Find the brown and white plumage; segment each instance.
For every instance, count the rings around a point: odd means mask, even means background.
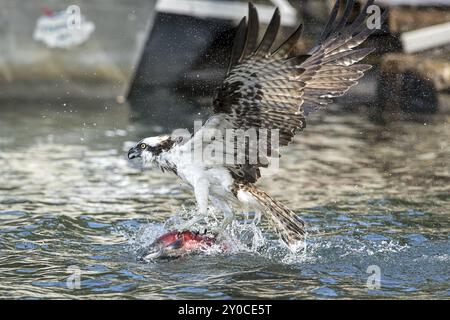
[[[174,172],[193,188],[200,214],[204,214],[207,209],[209,199],[225,211],[237,206],[250,207],[264,215],[275,230],[286,243],[291,243],[301,239],[304,233],[304,222],[285,206],[257,188],[254,184],[261,175],[260,168],[268,165],[264,156],[252,163],[246,156],[244,163],[211,163],[191,161],[191,151],[197,142],[207,146],[209,142],[203,139],[203,133],[212,129],[219,131],[224,135],[227,129],[247,130],[252,129],[266,129],[269,136],[276,130],[279,135],[279,146],[286,146],[291,142],[295,134],[305,128],[305,117],[313,111],[324,107],[332,102],[332,98],[341,96],[361,78],[370,67],[366,64],[357,64],[373,50],[356,48],[375,30],[368,29],[365,22],[367,17],[366,10],[374,1],[369,0],[353,22],[347,23],[354,4],[354,0],[346,0],[344,6],[337,0],[329,20],[316,45],[304,55],[291,55],[300,38],[302,30],[301,24],[278,48],[273,48],[280,24],[280,14],[277,8],[261,41],[257,43],[259,26],[257,11],[250,3],[248,24],[245,18],[240,22],[233,48],[227,75],[217,93],[213,106],[214,113],[201,129],[187,142],[173,144],[170,148],[156,154],[153,150],[161,150],[154,144],[163,143],[159,140],[152,138],[143,139],[135,148],[130,150],[132,157],[140,157],[167,169],[172,167]],[[269,156],[278,156],[276,152]]]

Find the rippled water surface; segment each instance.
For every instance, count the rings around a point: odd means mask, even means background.
[[[2,106],[0,117],[0,297],[7,298],[280,298],[450,298],[450,266],[450,117],[441,115],[414,122],[396,121],[382,126],[369,122],[365,112],[330,112],[318,114],[309,121],[307,128],[284,153],[279,172],[260,181],[259,186],[288,205],[306,220],[309,232],[306,251],[295,257],[269,247],[262,250],[244,250],[228,254],[210,253],[148,263],[138,262],[135,249],[152,241],[163,229],[163,224],[171,215],[194,206],[192,196],[176,177],[156,171],[143,171],[127,161],[125,154],[129,142],[163,131],[171,113],[163,112],[157,116],[131,120],[129,106],[100,102],[91,108],[80,103],[50,107],[46,104]],[[171,125],[190,126],[193,113],[191,109],[175,111]],[[381,271],[381,288],[367,289],[368,269]],[[80,288],[71,288],[74,270],[80,273]]]

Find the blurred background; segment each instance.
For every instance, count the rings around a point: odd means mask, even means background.
[[[83,104],[103,105],[105,100],[120,104],[129,104],[141,117],[176,104],[171,117],[186,109],[186,96],[202,101],[209,98],[223,77],[237,23],[247,12],[246,1],[164,0],[109,1],[105,0],[71,2],[55,0],[39,1],[22,1],[19,6],[14,0],[1,0],[0,26],[1,30],[0,77],[1,85],[0,98],[4,104],[31,103],[35,104],[44,102],[61,109],[77,100],[84,99]],[[427,113],[448,111],[448,101],[443,97],[448,90],[450,81],[448,43],[449,3],[445,0],[395,0],[377,2],[383,10],[389,7],[390,13],[386,25],[370,39],[368,45],[377,48],[377,53],[370,56],[368,62],[377,66],[346,99],[356,103],[360,102],[379,101],[379,106],[370,110],[380,116],[383,111],[397,114],[414,112]],[[302,53],[313,44],[325,23],[334,1],[297,1],[275,0],[271,1],[256,1],[262,25],[268,22],[275,7],[280,7],[282,18],[282,34],[286,36],[301,22],[306,23],[306,30],[297,52]],[[360,7],[360,1],[355,1],[355,11]]]
[[[175,127],[192,129],[194,119],[207,119],[214,91],[223,78],[237,24],[247,13],[247,1],[205,0],[0,0],[0,296],[22,298],[51,297],[208,298],[399,297],[449,297],[450,133],[450,0],[376,0],[380,10],[390,9],[386,23],[364,44],[377,50],[363,61],[375,66],[349,93],[324,110],[309,117],[307,128],[283,154],[278,175],[261,179],[262,188],[286,203],[308,222],[310,235],[308,257],[287,266],[281,256],[256,248],[260,256],[212,257],[207,261],[185,259],[176,264],[144,266],[135,262],[134,247],[153,240],[162,231],[161,224],[184,205],[195,206],[191,195],[174,177],[155,171],[143,172],[125,159],[129,145],[145,136],[171,132]],[[281,40],[288,36],[301,21],[305,25],[303,37],[295,51],[300,54],[312,46],[325,25],[334,0],[255,0],[263,31],[276,7],[281,8]],[[379,265],[383,274],[381,290],[366,290],[366,270],[369,265]],[[67,266],[75,265],[84,271],[80,291],[66,289]],[[353,17],[362,5],[356,0]],[[143,225],[160,227],[142,231]]]

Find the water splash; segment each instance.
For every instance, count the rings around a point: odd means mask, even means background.
[[[197,221],[196,210],[183,207],[178,212],[162,223],[157,223],[149,222],[140,226],[136,229],[122,230],[121,233],[127,240],[129,249],[139,257],[145,254],[145,250],[151,246],[158,237],[170,231],[177,230],[181,230],[180,226],[190,225],[190,230],[196,232],[214,234],[216,238],[216,243],[205,248],[201,248],[197,253],[207,255],[220,255],[244,253],[258,255],[271,260],[277,261],[281,261],[286,264],[292,264],[301,262],[305,260],[307,255],[307,243],[306,239],[288,246],[260,225],[258,220],[254,214],[245,214],[224,228],[221,223],[222,219],[222,214],[214,209],[210,208],[206,217],[200,221]]]

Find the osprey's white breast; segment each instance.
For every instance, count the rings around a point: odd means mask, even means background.
[[[176,166],[177,174],[180,178],[186,182],[192,187],[200,181],[206,182],[209,186],[210,192],[214,194],[221,195],[231,192],[231,187],[234,181],[228,169],[223,166],[218,164],[214,166],[208,165],[199,160],[193,158],[191,153],[187,151],[186,146],[182,145],[173,148],[163,156],[165,160]]]

